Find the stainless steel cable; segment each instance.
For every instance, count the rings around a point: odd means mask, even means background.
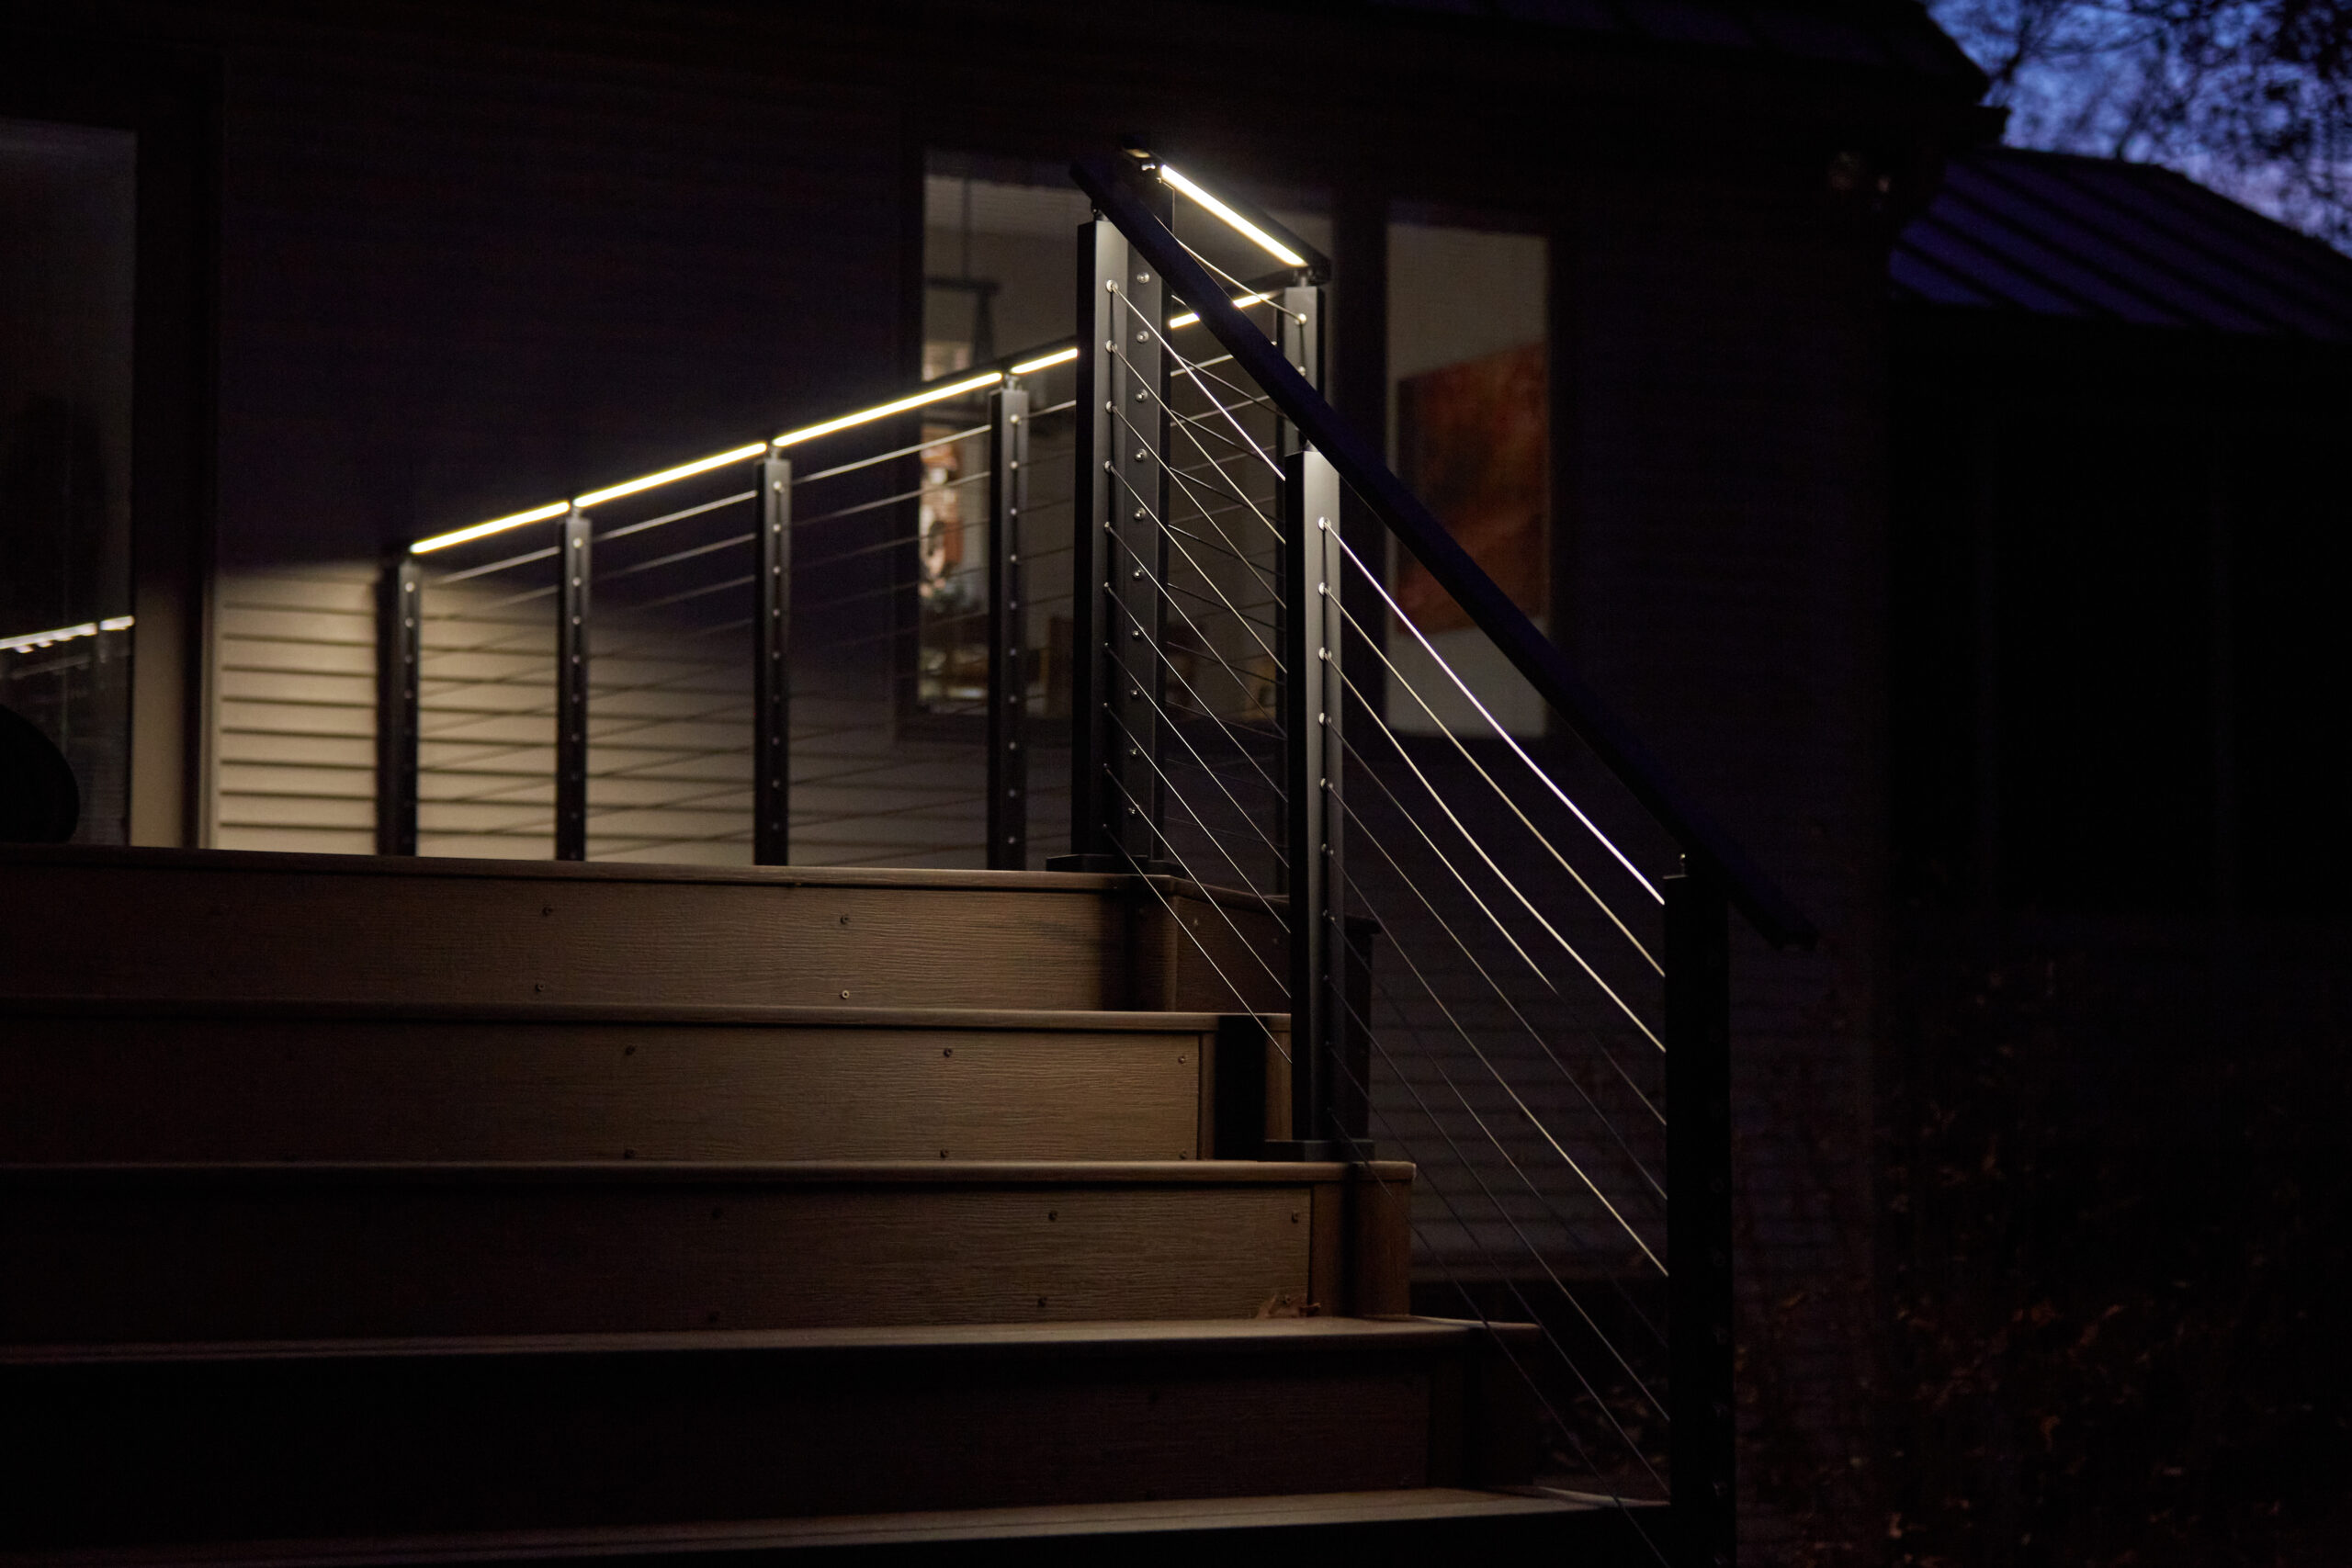
[[[1378,579],[1354,553],[1341,535],[1339,546],[1390,609],[1488,725],[1544,787],[1583,824],[1589,831],[1657,903],[1663,904],[1663,895],[1528,754],[1478,699],[1396,603]]]
[[[673,523],[754,499],[759,493],[756,488],[733,493],[724,497],[618,527],[593,536],[593,543],[599,544],[661,527]]]
[[[1504,999],[1530,1033],[1540,1044],[1544,1044],[1541,1034],[1534,1030],[1534,1026],[1519,1014],[1516,1004],[1509,1001],[1507,992],[1476,958],[1474,950],[1455,933],[1436,909],[1426,895],[1404,869],[1401,863],[1369,823],[1363,821],[1360,815],[1343,800],[1342,807],[1351,820],[1358,822],[1368,840],[1389,863],[1399,877],[1447,932],[1454,941],[1459,949],[1500,998]],[[1592,1032],[1592,1043],[1645,1109],[1663,1126],[1665,1120],[1649,1097],[1610,1051],[1596,1032]],[[1343,738],[1342,742],[1350,757],[1361,764],[1361,775],[1370,778],[1396,809],[1398,816],[1411,823],[1412,818],[1379,774],[1377,769],[1366,762],[1358,750]],[[1566,1075],[1566,1066],[1555,1062]],[[1492,918],[1490,911],[1486,911],[1482,903],[1481,909]],[[1577,1085],[1579,1095],[1584,1094],[1581,1086]],[[1438,853],[1432,844],[1432,853]],[[1550,1047],[1544,1045],[1547,1055]],[[1544,978],[1539,971],[1538,979]],[[1658,1190],[1663,1197],[1663,1188]],[[1442,862],[1443,858],[1441,852],[1439,857]],[[1474,893],[1473,901],[1477,901]]]
[[[1382,732],[1397,756],[1415,775],[1431,799],[1474,852],[1521,905],[1616,1006],[1622,1014],[1658,1050],[1665,1051],[1663,1042],[1616,991],[1551,922],[1534,906],[1463,823],[1448,803],[1400,744],[1391,729],[1341,669],[1340,672],[1341,682],[1355,701],[1355,708]],[[1497,918],[1496,924],[1547,985],[1556,988]],[[1442,851],[1435,851],[1468,890],[1469,885]]]

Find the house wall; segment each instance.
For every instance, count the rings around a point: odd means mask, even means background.
[[[1973,85],[1718,50],[1688,51],[1442,18],[1165,5],[1130,12],[1010,6],[832,14],[482,8],[333,18],[279,6],[111,7],[90,23],[222,53],[218,593],[221,739],[217,841],[353,846],[367,811],[355,618],[365,575],[388,547],[780,430],[902,386],[916,363],[923,149],[1056,159],[1140,129],[1287,203],[1337,212],[1334,365],[1341,406],[1377,410],[1386,389],[1377,313],[1348,303],[1346,279],[1384,270],[1359,246],[1390,200],[1522,212],[1552,236],[1562,524],[1555,636],[1827,933],[1809,956],[1737,949],[1735,1029],[1739,1139],[1745,1531],[1763,1560],[1845,1562],[1873,1554],[1868,1136],[1883,935],[1877,336],[1884,223],[1832,191],[1838,170],[1887,169],[1899,199],[1922,147],[1956,133]],[[315,651],[319,684],[299,688],[269,663],[300,644]]]
[[[1824,181],[1792,172],[1751,183],[1596,181],[1585,191],[1562,291],[1575,334],[1572,613],[1564,628],[1577,658],[1679,777],[1822,928],[1816,952],[1774,954],[1741,930],[1734,950],[1734,1076],[1744,1531],[1767,1560],[1842,1562],[1875,1557],[1871,1503],[1883,1460],[1869,1428],[1875,1347],[1883,1331],[1871,1301],[1870,1119],[1874,1040],[1883,1026],[1883,369],[1876,303],[1883,261],[1866,215],[1845,210]]]

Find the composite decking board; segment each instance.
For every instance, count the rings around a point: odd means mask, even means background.
[[[0,1168],[0,1341],[225,1339],[1205,1317],[1347,1310],[1357,1298],[1385,1302],[1399,1287],[1361,1275],[1343,1237],[1352,1185],[1409,1180],[1402,1168],[1208,1162],[697,1164],[620,1160],[565,1165],[11,1166]]]
[[[184,999],[147,997],[0,995],[0,1016],[450,1023],[473,1022],[557,1027],[658,1025],[840,1030],[1196,1033],[1213,1032],[1224,1018],[1256,1015],[1271,1030],[1287,1029],[1287,1015],[1126,1010],[843,1007],[672,1003],[425,1002],[398,1000],[359,1003],[300,998],[218,997]]]
[[[1,852],[0,992],[141,995],[180,998],[299,996],[338,1000],[639,1002],[1100,1008],[1178,1002],[1184,1011],[1275,1009],[1280,998],[1204,990],[1169,967],[1165,888],[1137,879],[1042,873],[918,872],[446,862],[169,851],[16,850]],[[1279,942],[1271,918],[1227,910]]]
[[[1621,1511],[1604,1503],[1519,1493],[1430,1486],[1385,1491],[977,1509],[577,1530],[518,1530],[437,1536],[220,1543],[164,1552],[137,1548],[33,1559],[45,1568],[158,1568],[166,1562],[218,1568],[371,1568],[377,1564],[630,1560],[691,1553],[699,1558],[842,1548],[989,1542],[1034,1548],[1047,1540],[1077,1539],[1095,1550],[1140,1536],[1182,1535],[1196,1547],[1214,1533],[1276,1528],[1302,1532],[1322,1525],[1378,1526],[1531,1518],[1566,1520]]]
[[[807,1359],[933,1357],[1068,1359],[1148,1352],[1167,1357],[1351,1354],[1366,1349],[1455,1349],[1472,1340],[1496,1337],[1511,1343],[1537,1343],[1540,1325],[1429,1317],[1396,1320],[1316,1316],[1259,1319],[1097,1320],[1063,1323],[868,1325],[775,1329],[717,1329],[187,1342],[0,1344],[0,1367],[221,1363],[252,1364],[287,1360],[601,1358],[715,1356],[750,1352]]]
[[[0,1519],[0,1545],[18,1550],[227,1539],[644,1524],[1422,1487],[1462,1458],[1435,1452],[1431,1410],[1462,1384],[1483,1340],[1465,1332],[1314,1320],[1303,1325],[1084,1325],[1050,1334],[774,1337],[670,1336],[666,1343],[328,1348],[6,1359],[0,1374],[12,1411],[6,1458],[20,1503]]]
[[[1125,874],[856,867],[645,865],[544,860],[489,861],[357,855],[353,856],[149,847],[0,844],[0,871],[12,866],[70,866],[84,870],[174,871],[276,875],[346,874],[460,879],[513,878],[528,881],[725,884],[773,886],[1007,889],[1081,894],[1122,891],[1139,879]],[[1171,875],[1144,878],[1170,894],[1229,900],[1252,909],[1262,908],[1261,901],[1244,891],[1203,885]]]
[[[395,1016],[283,1006],[181,1010],[102,1007],[39,1011],[0,1007],[15,1025],[0,1032],[0,1161],[402,1160],[1200,1159],[1217,1149],[1201,1091],[1218,1042],[1213,1019],[1194,1017],[1190,1030],[1141,1014],[1113,1015],[1114,1028],[1086,1028],[1044,1013],[983,1026],[953,1012],[820,1022],[775,1013],[633,1010],[639,1017],[532,1015],[532,1010],[403,1009]]]

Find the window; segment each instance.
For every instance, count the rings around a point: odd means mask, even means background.
[[[1549,375],[1546,322],[1548,246],[1543,236],[1440,221],[1396,220],[1388,227],[1388,450],[1398,475],[1539,627],[1549,629],[1553,564]],[[1548,710],[1482,633],[1407,553],[1392,553],[1391,592],[1438,658],[1399,623],[1389,626],[1389,653],[1403,682],[1391,682],[1386,705],[1391,727],[1407,733],[1487,734],[1487,728],[1437,661],[1441,657],[1498,720],[1516,735],[1542,735]]]
[[[0,118],[0,701],[45,730],[65,753],[82,789],[81,842],[121,842],[127,837],[130,702],[130,496],[136,136],[130,131]]]

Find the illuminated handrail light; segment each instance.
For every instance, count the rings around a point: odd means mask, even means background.
[[[426,538],[408,547],[412,554],[428,553],[533,523],[561,516],[575,507],[585,508],[735,463],[751,461],[773,448],[784,447],[995,385],[1004,379],[1006,372],[992,370],[808,427],[582,494],[566,502],[557,502]],[[1023,374],[1070,361],[1077,356],[1073,348],[1012,367],[1012,374]]]
[[[763,442],[751,444],[692,462],[574,497],[571,505],[584,508],[734,463],[745,462],[763,455],[769,444]]]
[[[1038,358],[1012,366],[1008,374],[1013,376],[1022,376],[1074,361],[1078,356],[1080,351],[1075,345]]]
[[[1188,197],[1286,265],[1296,268],[1307,267],[1306,259],[1282,243],[1263,229],[1245,218],[1208,191],[1168,164],[1162,164],[1158,167],[1162,179]]]
[[[135,617],[123,615],[0,638],[0,651],[24,652],[107,632],[130,629],[133,626]]]
[[[413,554],[423,554],[467,542],[514,527],[562,515],[571,509],[569,502],[557,502],[431,537],[413,544],[409,548]]]
[[[1274,297],[1269,293],[1256,293],[1235,299],[1229,302],[1237,309],[1248,309],[1257,305],[1271,302]],[[1197,324],[1200,319],[1197,312],[1188,312],[1170,319],[1167,325],[1171,330]]]
[[[881,405],[775,436],[769,445],[781,448],[999,383],[1005,373],[992,370],[965,379],[914,394]]]

